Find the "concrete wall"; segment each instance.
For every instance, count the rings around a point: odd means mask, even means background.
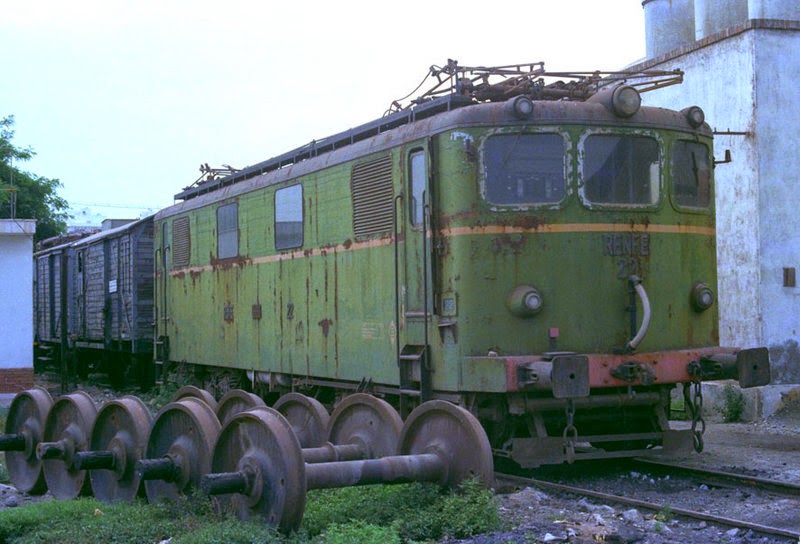
[[[800,1],[751,0],[747,1],[694,0],[696,28],[703,39],[677,47],[633,68],[681,68],[685,73],[685,84],[644,94],[644,104],[679,109],[695,104],[705,109],[707,122],[719,133],[715,137],[716,159],[723,159],[725,149],[731,149],[733,162],[716,166],[717,245],[719,270],[720,344],[743,347],[762,345],[770,349],[774,383],[800,383],[800,287],[784,287],[784,269],[794,269],[800,286],[800,202],[798,136],[796,129],[800,120]]]
[[[800,352],[797,345],[800,332],[800,287],[784,287],[783,268],[792,268],[800,274],[800,152],[800,135],[796,129],[800,124],[800,31],[790,32],[774,30],[757,31],[754,43],[754,61],[757,68],[755,86],[755,125],[757,148],[755,167],[761,178],[759,191],[761,272],[760,297],[764,315],[762,330],[763,343],[770,349],[773,366],[776,370],[773,376],[777,383],[800,383]]]
[[[694,105],[702,107],[710,125],[720,131],[745,132],[749,135],[720,135],[715,140],[717,161],[723,159],[725,149],[731,149],[733,162],[715,167],[717,222],[718,281],[717,293],[720,310],[720,344],[725,345],[748,347],[760,345],[761,340],[760,325],[763,313],[757,296],[761,279],[759,239],[759,176],[754,164],[757,154],[753,129],[755,122],[753,109],[755,73],[753,64],[751,35],[743,33],[726,42],[722,48],[706,47],[669,60],[654,67],[669,69],[681,68],[685,73],[685,83],[644,94],[643,104],[679,109]],[[706,73],[715,74],[713,78],[704,77]]]
[[[33,311],[32,307],[33,291],[32,267],[33,237],[35,230],[35,220],[0,220],[0,394],[16,393],[33,385]]]

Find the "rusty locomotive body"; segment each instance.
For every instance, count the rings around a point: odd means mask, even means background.
[[[404,414],[428,399],[443,399],[465,407],[483,423],[495,452],[528,467],[578,459],[638,454],[654,447],[679,448],[692,443],[692,431],[669,430],[670,391],[681,385],[690,408],[697,404],[689,386],[703,379],[738,378],[745,387],[769,381],[767,350],[718,347],[712,133],[697,106],[678,112],[642,106],[638,88],[657,86],[677,74],[638,74],[633,85],[620,83],[632,75],[580,75],[571,83],[544,84],[541,65],[464,69],[452,63],[437,72],[435,92],[406,109],[243,170],[209,176],[175,196],[179,203],[155,215],[156,364],[193,366],[212,389],[244,384],[268,398],[296,390],[331,404],[347,392],[366,391],[388,399]]]

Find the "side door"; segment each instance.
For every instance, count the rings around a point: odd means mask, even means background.
[[[405,154],[405,183],[402,209],[397,212],[402,219],[402,245],[400,255],[400,264],[402,281],[400,301],[401,307],[400,363],[402,389],[419,389],[423,401],[431,397],[431,367],[429,359],[430,347],[429,333],[433,317],[432,245],[431,232],[430,154],[426,145],[409,147]]]

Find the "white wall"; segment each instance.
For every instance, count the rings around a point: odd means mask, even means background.
[[[769,348],[774,383],[800,383],[800,287],[783,287],[783,268],[794,268],[800,283],[800,135],[796,127],[800,126],[800,17],[800,0],[756,0],[728,2],[721,0],[694,0],[696,29],[703,41],[684,44],[657,60],[669,58],[658,65],[645,61],[646,68],[681,68],[685,73],[685,84],[644,94],[644,104],[679,109],[695,104],[705,109],[707,122],[719,133],[715,137],[716,158],[721,159],[726,148],[732,150],[733,162],[715,167],[721,345],[744,347],[761,345]]]
[[[761,331],[762,309],[759,294],[761,275],[759,239],[760,235],[759,206],[759,177],[756,162],[757,153],[753,127],[755,123],[753,110],[755,73],[752,53],[753,33],[742,33],[728,40],[680,56],[654,68],[681,69],[686,74],[683,84],[645,93],[642,100],[645,105],[660,106],[679,110],[696,104],[704,110],[707,122],[717,131],[746,132],[750,135],[720,135],[715,138],[715,153],[717,160],[723,160],[725,149],[731,149],[733,162],[715,167],[717,222],[718,300],[720,315],[720,344],[744,347],[760,345],[763,340]]]
[[[33,302],[32,269],[33,235],[35,231],[35,220],[0,220],[0,369],[21,368],[33,368]]]
[[[776,380],[786,383],[800,381],[800,354],[798,350],[798,335],[800,331],[800,287],[783,287],[783,267],[794,267],[800,281],[800,136],[797,129],[800,123],[800,32],[763,30],[758,32],[754,50],[754,60],[757,67],[755,87],[756,136],[758,143],[758,153],[755,166],[761,178],[759,194],[760,208],[761,297],[763,309],[763,341],[770,350]]]

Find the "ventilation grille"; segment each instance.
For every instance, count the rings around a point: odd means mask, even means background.
[[[188,266],[190,262],[191,249],[190,226],[188,217],[183,217],[173,220],[173,237],[172,241],[173,255],[173,267],[176,268]]]
[[[391,231],[393,222],[393,201],[392,168],[391,157],[387,155],[375,160],[354,166],[352,172],[353,225],[355,237],[363,237],[378,233]]]

